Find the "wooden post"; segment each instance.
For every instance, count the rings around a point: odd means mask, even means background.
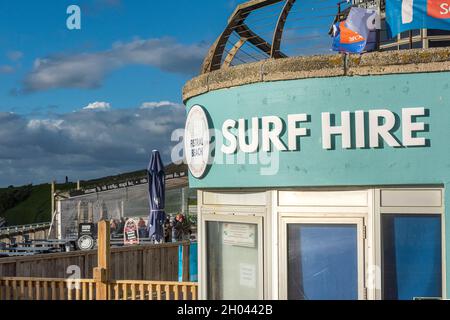
[[[98,248],[98,267],[94,269],[94,278],[96,281],[96,300],[109,300],[109,293],[110,267],[110,225],[109,221],[103,220],[98,222],[98,238],[97,242]]]
[[[182,281],[185,282],[189,282],[190,280],[190,243],[184,243],[182,246]]]
[[[53,217],[55,210],[55,181],[52,181],[51,186],[51,216]]]

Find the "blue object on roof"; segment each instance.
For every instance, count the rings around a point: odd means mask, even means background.
[[[448,0],[386,0],[386,20],[389,37],[394,37],[400,33],[406,31],[420,29],[450,30],[450,6]]]

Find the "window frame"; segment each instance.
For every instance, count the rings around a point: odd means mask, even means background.
[[[322,215],[323,216],[311,217],[282,217],[280,223],[280,235],[282,235],[280,245],[280,266],[279,271],[280,275],[279,290],[280,294],[279,298],[282,300],[288,300],[288,241],[288,225],[315,225],[319,224],[330,225],[357,225],[357,240],[358,290],[358,300],[366,300],[367,296],[366,292],[367,288],[366,275],[367,258],[365,253],[366,251],[366,240],[363,233],[366,226],[364,217],[329,217]]]
[[[425,187],[419,188],[404,188],[393,187],[391,188],[383,188],[375,189],[374,202],[375,223],[376,253],[376,265],[380,267],[379,274],[376,280],[377,286],[375,300],[384,300],[383,293],[383,282],[384,273],[383,275],[384,264],[382,254],[383,250],[382,243],[383,233],[381,220],[383,215],[402,215],[409,216],[413,215],[424,216],[428,215],[433,216],[439,215],[441,219],[441,272],[442,290],[441,295],[442,299],[446,299],[447,295],[446,284],[446,245],[445,222],[444,197],[444,189],[442,188]],[[402,205],[396,206],[382,206],[382,192],[391,190],[396,191],[433,191],[440,192],[440,206],[434,206],[428,205],[422,206],[406,206]],[[399,202],[406,202],[408,197],[403,196],[398,199]]]
[[[255,224],[258,230],[258,243],[257,247],[258,253],[258,300],[263,300],[264,298],[265,287],[264,278],[264,238],[263,217],[259,216],[229,215],[213,214],[203,213],[201,221],[201,237],[203,241],[201,241],[201,255],[202,271],[200,278],[202,288],[202,296],[207,299],[208,295],[208,274],[207,259],[208,255],[206,241],[207,243],[207,226],[208,222],[230,223]]]

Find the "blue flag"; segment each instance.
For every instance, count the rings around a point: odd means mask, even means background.
[[[386,0],[386,21],[388,28],[388,33],[389,37],[394,37],[402,32],[417,29],[427,29],[450,30],[450,0]]]

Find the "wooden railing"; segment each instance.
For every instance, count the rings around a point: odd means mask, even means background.
[[[197,300],[197,294],[198,286],[196,283],[180,282],[160,282],[138,281],[114,281],[110,286],[110,299],[113,300]]]
[[[0,300],[197,300],[198,292],[198,284],[189,282],[155,281],[117,280],[114,276],[114,267],[126,266],[127,269],[142,269],[147,262],[142,259],[130,258],[119,261],[111,260],[110,231],[110,225],[108,221],[99,221],[98,226],[97,266],[92,271],[93,279],[65,279],[38,277],[2,277],[0,272]],[[189,278],[189,254],[188,250],[183,252],[183,256],[188,256],[183,261],[183,274],[183,278]],[[161,256],[153,255],[147,256],[148,260],[156,260],[157,264],[161,266],[161,261],[166,261]],[[175,247],[173,258],[174,262],[178,260],[178,247]],[[159,277],[166,272],[157,268],[155,277]],[[78,277],[91,278],[82,274]],[[85,271],[90,267],[85,266]],[[178,276],[174,271],[174,277]],[[163,268],[168,269],[170,265]],[[188,247],[188,243],[184,244]]]
[[[90,280],[83,279],[75,281],[70,279],[22,278],[0,278],[0,300],[95,300],[96,294],[96,281],[89,279]]]
[[[96,300],[96,291],[98,282],[93,279],[83,279],[79,280],[69,279],[23,278],[0,278],[0,300]],[[109,293],[108,300],[197,300],[198,288],[197,283],[179,282],[139,281],[127,281],[113,281],[108,284],[108,289]]]
[[[180,242],[178,243],[152,244],[136,246],[130,246],[118,248],[111,248],[111,260],[110,277],[114,280],[131,279],[135,280],[156,281],[177,281],[179,273],[179,247],[189,246],[189,242]],[[97,250],[91,251],[80,251],[48,254],[20,257],[0,258],[0,277],[21,277],[44,278],[67,278],[67,267],[74,265],[80,267],[80,272],[79,276],[84,279],[89,279],[93,278],[93,268],[97,266]],[[185,257],[185,261],[189,261],[189,257]]]

